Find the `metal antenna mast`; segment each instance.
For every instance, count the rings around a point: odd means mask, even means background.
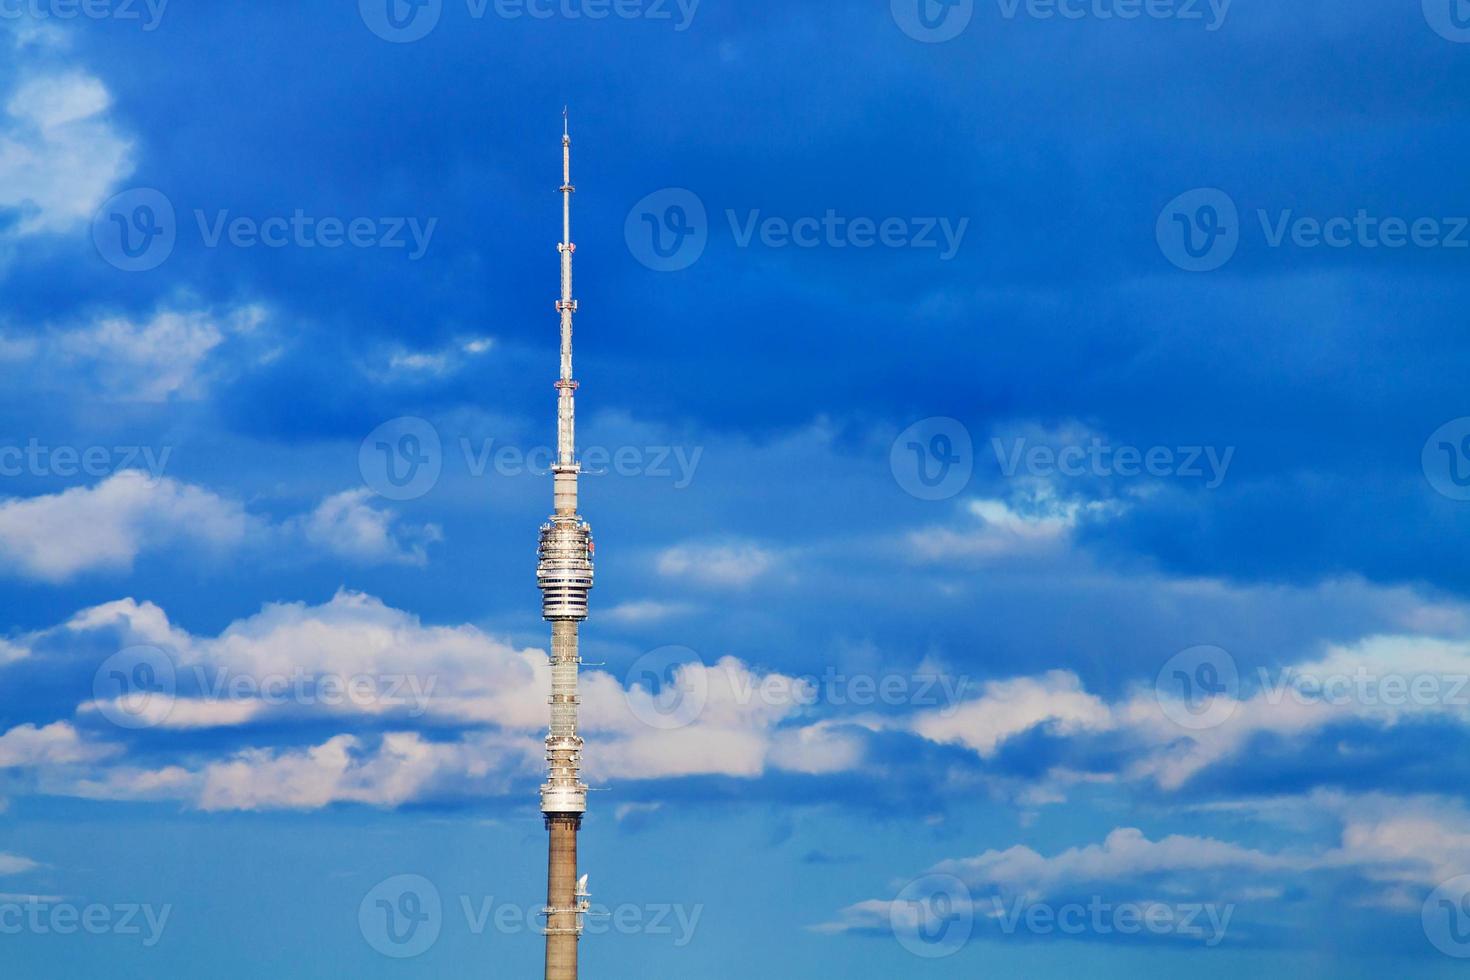
[[[584,741],[577,733],[579,623],[587,617],[587,595],[593,584],[591,529],[577,512],[579,464],[575,452],[574,396],[578,385],[572,375],[572,332],[577,303],[572,297],[572,258],[575,251],[570,229],[570,203],[573,190],[570,177],[570,136],[564,108],[563,159],[563,235],[560,243],[561,291],[556,305],[560,318],[560,373],[555,385],[557,392],[557,458],[553,468],[554,514],[540,529],[537,578],[543,597],[543,617],[552,624],[550,726],[545,746],[550,777],[541,787],[541,808],[549,834],[549,848],[545,980],[576,980],[578,973],[578,945],[588,904],[585,877],[577,879],[577,836],[586,807],[587,787],[580,781],[580,753]]]

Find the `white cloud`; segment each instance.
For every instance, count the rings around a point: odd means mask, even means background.
[[[175,665],[179,697],[158,724],[175,729],[241,726],[268,719],[278,724],[363,713],[413,720],[424,716],[438,732],[462,726],[458,737],[434,742],[413,731],[393,731],[374,746],[345,733],[309,748],[260,746],[225,759],[149,771],[122,766],[70,780],[71,792],[98,798],[180,798],[209,809],[309,808],[341,801],[387,806],[459,792],[504,793],[533,781],[542,768],[550,675],[544,651],[512,647],[470,626],[433,626],[362,593],[340,592],[325,605],[273,604],[211,636],[195,636],[171,625],[159,607],[128,599],[81,611],[62,627],[26,637],[39,659],[86,636],[108,650],[145,642],[168,650]],[[701,691],[700,709],[685,727],[665,731],[646,722],[656,711],[653,694],[638,684],[627,690],[609,673],[590,669],[582,673],[582,729],[599,747],[587,760],[588,779],[658,779],[701,774],[753,778],[773,769],[810,773],[845,771],[861,764],[863,744],[851,734],[824,722],[801,724],[802,698],[780,695],[801,685],[795,678],[758,673],[731,656],[710,665],[691,663],[680,668]],[[395,681],[380,702],[326,702],[310,694],[326,676]],[[260,698],[272,678],[305,678],[306,698]],[[250,680],[245,696],[231,695],[242,677]],[[99,707],[87,701],[79,709],[89,715]]]
[[[1259,735],[1272,734],[1288,738],[1306,736],[1335,723],[1357,720],[1388,728],[1406,717],[1448,717],[1470,724],[1470,643],[1417,636],[1373,636],[1349,645],[1330,645],[1320,657],[1242,680],[1243,693],[1229,701],[1230,715],[1219,725],[1185,732],[1166,715],[1152,692],[1140,692],[1116,708],[1120,721],[1154,749],[1131,763],[1129,775],[1154,779],[1165,789],[1176,789],[1207,767],[1236,757]]]
[[[422,565],[427,561],[426,544],[443,539],[437,525],[426,525],[420,528],[394,529],[399,520],[395,512],[372,506],[373,495],[366,487],[342,492],[326,498],[301,524],[306,540],[327,552],[347,558],[372,562],[386,561]]]
[[[39,863],[25,857],[5,852],[0,852],[0,875],[12,875],[24,873],[42,867]]]
[[[640,624],[656,622],[687,614],[694,609],[690,604],[648,600],[638,600],[622,603],[606,610],[602,615],[615,622],[626,624]]]
[[[912,555],[922,561],[942,561],[958,559],[981,559],[1049,553],[1069,541],[1074,530],[1085,520],[1100,520],[1118,512],[1120,505],[1099,501],[1083,502],[1058,500],[1049,485],[1039,483],[1030,494],[1009,502],[996,499],[970,500],[965,507],[973,521],[960,527],[936,526],[910,532],[907,541]]]
[[[1092,892],[1108,901],[1137,900],[1147,903],[1161,894],[1220,903],[1249,903],[1251,918],[1269,922],[1281,909],[1267,904],[1321,876],[1324,887],[1306,890],[1312,899],[1332,902],[1332,912],[1340,912],[1345,900],[1364,907],[1409,913],[1417,921],[1426,891],[1470,868],[1470,817],[1461,803],[1438,798],[1319,793],[1243,805],[1273,819],[1335,824],[1337,845],[1300,845],[1290,850],[1263,850],[1212,837],[1172,834],[1153,840],[1136,828],[1118,827],[1097,843],[1063,849],[1049,856],[1023,845],[987,850],[976,856],[945,860],[929,868],[930,873],[954,876],[966,885],[981,913],[998,914],[987,895],[1032,902]],[[815,930],[832,932],[889,928],[891,900],[876,898],[852,904]],[[1345,890],[1344,878],[1356,886]]]
[[[392,807],[422,797],[431,788],[446,790],[468,778],[482,779],[491,773],[489,759],[506,755],[507,744],[493,736],[483,734],[459,743],[430,743],[417,733],[391,733],[384,736],[375,751],[365,752],[360,739],[342,734],[307,750],[282,752],[250,750],[224,762],[214,763],[205,768],[198,805],[203,810],[312,809],[340,801]],[[523,747],[523,754],[538,758],[540,746],[531,741]]]
[[[681,727],[661,728],[647,721],[676,714],[662,708],[658,697],[637,679],[626,689],[610,675],[596,671],[585,674],[584,715],[587,730],[598,738],[598,751],[588,766],[594,774],[618,778],[664,778],[688,775],[723,775],[754,778],[773,768],[794,771],[831,771],[838,756],[852,763],[858,754],[842,736],[826,731],[820,722],[807,726],[797,724],[804,699],[792,693],[807,693],[801,680],[776,673],[759,673],[735,657],[727,656],[710,665],[691,661],[678,666],[670,680],[674,688],[687,693],[699,707]]]
[[[92,570],[128,570],[141,550],[185,542],[214,547],[230,547],[242,543],[252,522],[241,507],[208,491],[167,478],[154,480],[139,472],[123,470],[93,487],[74,488],[55,494],[0,502],[0,556],[13,571],[50,582],[60,582]]]
[[[686,544],[668,548],[657,556],[656,565],[658,572],[662,575],[714,587],[744,587],[770,572],[778,562],[774,553],[753,543],[728,543],[724,544]]]
[[[0,638],[0,667],[24,658],[29,655],[29,649],[25,646]]]
[[[39,728],[33,724],[20,725],[0,735],[0,769],[58,765],[95,761],[118,751],[117,746],[99,745],[84,742],[74,727],[66,722],[56,722]]]
[[[22,216],[10,235],[17,236],[71,232],[87,223],[117,183],[132,173],[132,142],[120,135],[106,116],[112,101],[104,85],[94,77],[77,70],[46,72],[23,67],[20,81],[5,103],[6,118],[0,121],[0,207],[17,209]]]
[[[273,542],[304,543],[316,551],[363,563],[391,561],[424,564],[426,545],[441,538],[437,526],[399,527],[395,515],[368,502],[367,490],[348,491],[327,498],[311,514],[276,524],[248,513],[240,503],[168,477],[153,479],[139,471],[124,470],[91,487],[76,487],[54,494],[0,501],[0,555],[11,572],[50,582],[63,582],[88,571],[128,571],[141,553],[182,546],[198,549],[236,550],[248,547],[269,548]],[[0,650],[1,663],[7,651]]]
[[[956,707],[923,712],[913,717],[907,725],[912,731],[935,742],[964,744],[982,757],[990,757],[1005,740],[1043,724],[1057,736],[1068,736],[1083,732],[1104,730],[1112,726],[1111,710],[1102,700],[1084,691],[1080,679],[1070,672],[1053,671],[1039,677],[1026,677],[986,683],[980,698],[966,701]]]
[[[1309,736],[1339,722],[1359,722],[1388,728],[1409,717],[1444,717],[1470,725],[1470,642],[1406,636],[1374,636],[1350,645],[1330,645],[1321,657],[1241,679],[1240,694],[1218,694],[1219,724],[1186,728],[1175,720],[1183,709],[1169,710],[1153,689],[1140,686],[1111,704],[1085,690],[1075,673],[1060,671],[989,682],[973,697],[953,706],[885,719],[861,719],[869,727],[907,730],[936,743],[964,745],[982,758],[990,758],[1005,741],[1042,725],[1057,738],[1081,738],[1114,732],[1124,753],[1121,774],[1126,779],[1151,781],[1167,791],[1180,789],[1200,772],[1238,757],[1261,734],[1276,735],[1288,740]],[[1058,771],[1027,790],[1039,802],[1061,802],[1060,790],[1084,775]]]
[[[929,874],[953,876],[963,883],[965,892],[954,896],[959,902],[970,901],[977,916],[1001,917],[1006,902],[1030,903],[1091,890],[1106,902],[1131,901],[1149,905],[1159,888],[1172,897],[1191,896],[1218,903],[1260,894],[1259,881],[1271,875],[1288,876],[1312,867],[1313,861],[1296,856],[1266,852],[1208,837],[1171,835],[1152,841],[1136,828],[1123,827],[1111,831],[1101,843],[1069,848],[1048,857],[1024,845],[986,851],[978,856],[944,861],[930,868]],[[836,919],[813,927],[816,932],[832,933],[895,929],[907,910],[890,899],[874,898],[855,903],[839,911]]]
[[[60,358],[93,371],[98,389],[111,398],[157,403],[174,398],[198,398],[205,393],[205,369],[209,356],[231,336],[250,334],[267,319],[264,308],[247,305],[222,314],[205,311],[160,310],[144,322],[121,317],[104,317],[88,325],[54,333],[49,340]]]
[[[975,857],[942,862],[935,870],[956,875],[973,888],[997,888],[1005,892],[1035,898],[1081,884],[1113,881],[1169,872],[1189,872],[1228,869],[1256,872],[1289,871],[1306,866],[1300,858],[1259,851],[1216,839],[1184,835],[1171,835],[1152,841],[1136,828],[1118,828],[1109,833],[1102,843],[1066,849],[1048,858],[1026,846],[1016,846],[1003,850],[989,850]]]
[[[424,351],[397,347],[376,355],[376,362],[365,365],[363,369],[368,376],[384,382],[413,382],[444,377],[460,370],[471,360],[487,353],[495,347],[495,340],[491,337],[470,337],[457,340],[441,348]]]

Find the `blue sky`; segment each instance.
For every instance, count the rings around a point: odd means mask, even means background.
[[[1470,522],[1467,302],[1470,3],[914,0],[736,6],[721,0],[389,0],[208,9],[182,2],[0,3],[0,655],[0,945],[15,976],[391,977],[539,971],[545,837],[536,808],[549,677],[533,569],[536,527],[550,509],[560,110],[571,105],[582,507],[597,536],[597,586],[582,643],[587,776],[595,786],[581,852],[599,910],[581,944],[586,975],[707,980],[739,976],[1452,976],[1470,959]]]

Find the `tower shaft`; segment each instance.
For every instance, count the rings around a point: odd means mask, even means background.
[[[587,786],[580,781],[580,754],[583,742],[577,731],[579,623],[587,616],[587,595],[593,584],[591,529],[578,513],[578,476],[580,469],[575,450],[575,382],[572,372],[572,324],[577,305],[572,296],[572,259],[575,248],[570,236],[570,136],[563,127],[563,237],[559,244],[561,291],[556,306],[560,319],[560,370],[557,382],[557,457],[553,467],[554,513],[540,531],[537,576],[543,599],[543,617],[552,624],[550,722],[546,743],[548,781],[541,786],[541,808],[549,834],[545,980],[577,980],[578,945],[587,904],[586,893],[577,880],[577,835],[586,805]]]

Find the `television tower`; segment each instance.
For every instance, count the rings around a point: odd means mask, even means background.
[[[564,232],[560,243],[561,291],[556,305],[560,318],[560,373],[555,385],[557,392],[557,457],[553,466],[554,514],[540,529],[537,580],[543,596],[543,617],[552,624],[550,726],[545,745],[550,777],[540,790],[541,809],[550,835],[547,903],[545,980],[576,980],[578,973],[578,944],[588,903],[585,877],[577,879],[577,836],[586,806],[587,788],[579,778],[582,739],[577,733],[579,623],[587,617],[587,595],[593,584],[591,527],[578,514],[577,487],[580,468],[575,456],[574,395],[578,385],[572,375],[572,326],[577,304],[572,298],[572,259],[575,248],[570,236],[570,139],[564,110],[562,206]]]

